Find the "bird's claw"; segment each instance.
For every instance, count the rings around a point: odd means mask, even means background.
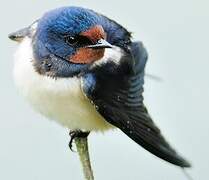
[[[83,132],[80,130],[73,130],[75,131],[70,131],[69,136],[70,134],[71,139],[70,137],[69,147],[72,152],[75,152],[73,149],[72,143],[73,145],[73,140],[76,138],[86,138],[89,134],[91,132]]]

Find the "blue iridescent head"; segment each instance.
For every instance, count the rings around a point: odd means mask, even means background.
[[[38,24],[36,28],[35,33],[32,37],[32,42],[35,61],[34,66],[37,72],[41,74],[58,77],[67,77],[79,74],[87,70],[90,65],[104,56],[105,48],[110,48],[114,45],[126,49],[126,48],[130,42],[130,34],[121,26],[115,22],[91,10],[78,7],[63,7],[45,13],[42,18],[37,21]]]

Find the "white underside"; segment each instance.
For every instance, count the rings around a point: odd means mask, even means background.
[[[55,79],[45,76],[38,74],[34,69],[32,64],[33,56],[31,44],[31,39],[26,37],[20,44],[17,51],[15,55],[14,77],[16,86],[17,86],[20,92],[29,102],[35,110],[47,117],[58,122],[63,125],[72,130],[78,129],[90,131],[95,130],[95,131],[99,130],[103,131],[109,129],[114,127],[106,122],[100,114],[96,110],[94,106],[90,103],[88,98],[83,94],[81,87],[81,79],[76,77],[70,78],[63,78]]]

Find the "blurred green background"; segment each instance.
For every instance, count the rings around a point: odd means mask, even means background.
[[[208,179],[209,163],[209,109],[209,49],[209,0],[177,0],[173,1],[165,0],[135,0],[131,1],[107,0],[103,1],[89,0],[82,1],[78,0],[40,1],[24,0],[14,1],[8,0],[1,3],[0,12],[0,47],[1,51],[0,70],[0,101],[0,180],[55,180],[60,179],[65,180],[81,180],[83,176],[77,155],[68,149],[69,136],[68,130],[53,122],[47,120],[34,112],[17,92],[14,86],[12,74],[13,64],[13,54],[17,45],[7,39],[7,34],[18,29],[28,25],[40,16],[46,11],[57,7],[73,5],[88,7],[104,14],[120,23],[133,33],[134,39],[143,41],[149,52],[149,61],[146,69],[148,73],[161,77],[164,81],[158,82],[146,77],[145,94],[145,102],[154,120],[162,130],[164,134],[175,148],[192,162],[193,167],[189,172],[195,179],[204,180]],[[96,180],[180,180],[186,179],[180,169],[157,158],[140,147],[119,131],[114,131],[97,135],[93,133],[89,136],[90,152]]]

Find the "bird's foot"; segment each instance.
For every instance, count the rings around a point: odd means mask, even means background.
[[[76,138],[86,138],[89,134],[91,132],[83,132],[80,130],[73,130],[75,131],[70,131],[69,136],[70,134],[71,140],[70,138],[69,146],[70,150],[74,152],[73,148],[72,147],[73,140]]]

